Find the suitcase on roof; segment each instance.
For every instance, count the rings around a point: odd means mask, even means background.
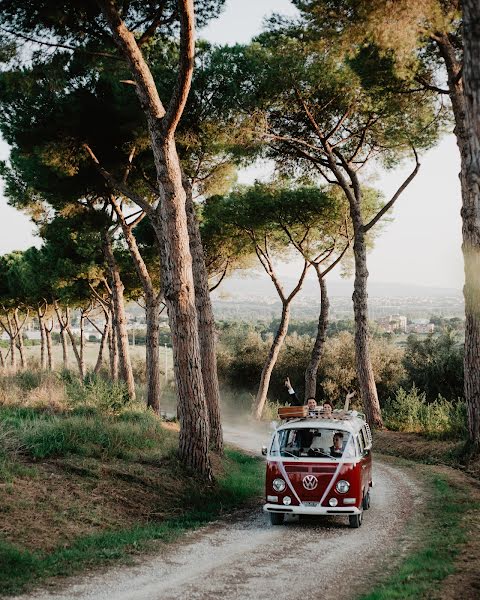
[[[280,419],[303,418],[308,417],[308,408],[305,404],[304,406],[300,406],[280,407],[278,410],[278,415]]]

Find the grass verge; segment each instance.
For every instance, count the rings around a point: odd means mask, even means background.
[[[101,566],[115,560],[125,560],[141,552],[147,552],[156,548],[158,541],[166,543],[174,541],[184,531],[196,528],[241,505],[261,494],[263,465],[262,461],[233,450],[227,450],[221,469],[223,474],[219,476],[214,486],[207,487],[200,491],[192,487],[183,491],[188,509],[181,514],[159,521],[134,526],[130,528],[102,532],[77,538],[67,546],[60,546],[49,552],[36,552],[20,549],[11,543],[0,540],[0,594],[11,595],[27,590],[49,578],[70,575],[85,569]]]
[[[431,494],[424,512],[414,525],[414,535],[416,540],[411,551],[404,557],[394,572],[378,584],[368,593],[361,596],[359,600],[419,600],[425,598],[432,598],[442,587],[445,580],[455,572],[457,558],[468,538],[464,522],[474,512],[480,510],[480,504],[474,500],[469,486],[451,475],[440,473],[437,467],[425,467]],[[466,591],[467,595],[455,597],[471,598]]]

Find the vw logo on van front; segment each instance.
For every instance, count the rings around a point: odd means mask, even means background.
[[[306,475],[303,479],[303,485],[305,489],[309,490],[313,490],[317,487],[318,483],[318,482],[317,478],[313,475]]]

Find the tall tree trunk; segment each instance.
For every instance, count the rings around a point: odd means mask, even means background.
[[[9,340],[10,348],[10,364],[12,371],[16,371],[17,369],[16,354],[16,348],[15,339],[13,335],[11,335]]]
[[[80,329],[79,352],[79,356],[82,367],[81,371],[85,374],[85,342],[84,327],[85,317],[84,312],[81,308],[80,315]]]
[[[209,418],[210,432],[210,447],[217,452],[223,452],[223,436],[220,409],[220,394],[217,369],[215,330],[215,323],[208,283],[208,278],[203,247],[198,223],[193,202],[191,186],[184,177],[184,184],[187,196],[186,206],[191,254],[193,263],[193,272],[195,291],[195,300],[197,312],[203,381]]]
[[[84,363],[82,357],[81,350],[79,351],[74,335],[69,324],[66,327],[66,331],[70,340],[73,352],[76,359],[80,377],[83,382],[85,375],[85,368]]]
[[[26,365],[25,350],[23,336],[23,325],[25,322],[21,325],[18,315],[18,310],[14,310],[14,319],[16,334],[17,345],[20,357],[20,364],[22,369],[26,369]]]
[[[16,355],[16,348],[15,339],[14,326],[11,317],[7,312],[7,319],[8,327],[7,334],[9,335],[10,355],[10,365],[11,369],[15,372],[17,368]]]
[[[147,406],[153,409],[156,413],[160,413],[160,406],[161,388],[160,383],[159,330],[159,323],[161,296],[155,289],[147,267],[139,250],[131,225],[127,224],[123,214],[115,198],[111,196],[110,201],[120,222],[134,265],[144,291],[146,302],[146,319],[147,325],[146,348],[147,399]]]
[[[44,314],[39,306],[37,309],[37,313],[39,325],[40,337],[41,347],[40,351],[41,355],[40,360],[40,366],[43,371],[47,368],[47,363],[46,340],[45,329],[44,318],[43,320]]]
[[[46,355],[47,363],[47,367],[49,371],[53,371],[54,367],[54,362],[52,346],[52,338],[51,334],[53,327],[53,318],[52,320],[52,324],[50,328],[45,325],[44,330],[45,335]]]
[[[356,201],[350,201],[350,213],[354,230],[354,242],[355,274],[353,298],[353,303],[355,322],[355,347],[356,369],[360,393],[368,422],[375,427],[382,428],[383,424],[374,375],[370,357],[369,344],[368,311],[368,302],[367,283],[369,274],[367,267],[367,253],[364,227],[361,213],[360,200],[357,196]]]
[[[103,359],[108,340],[108,337],[110,328],[110,324],[106,317],[105,323],[100,342],[100,345],[96,363],[94,369],[94,373],[97,374],[99,373],[102,367],[103,363]],[[104,314],[107,315],[107,313]]]
[[[174,134],[188,96],[193,71],[195,42],[193,0],[178,0],[180,24],[180,56],[178,84],[174,90],[168,112],[163,107],[150,70],[134,37],[120,17],[115,5],[107,0],[98,0],[115,41],[128,63],[136,84],[135,88],[141,105],[146,115],[156,170],[160,197],[155,228],[161,247],[163,289],[172,333],[173,356],[180,418],[179,453],[182,462],[207,479],[213,477],[209,455],[209,423],[202,377],[192,268],[185,205],[186,197],[182,182],[181,168],[174,141]]]
[[[288,330],[290,314],[290,302],[284,302],[282,308],[282,313],[280,323],[276,333],[267,358],[261,373],[260,381],[253,410],[253,416],[257,419],[261,418],[267,397],[271,375]]]
[[[64,327],[60,326],[60,336],[62,348],[62,364],[64,369],[68,369],[69,367],[68,349],[67,336],[66,332]]]
[[[110,374],[112,381],[118,381],[119,372],[118,363],[118,356],[117,337],[113,327],[114,317],[114,311],[112,306],[111,311],[110,324],[108,334],[109,356]]]
[[[117,338],[119,361],[121,379],[125,382],[130,400],[135,398],[135,385],[130,357],[127,326],[124,303],[124,286],[120,276],[119,268],[114,256],[111,241],[107,235],[104,245],[104,250],[112,281],[112,299],[114,310],[112,326]]]
[[[469,436],[474,452],[480,452],[480,7],[477,0],[463,0],[463,17],[464,63],[463,73],[465,96],[464,112],[465,118],[465,138],[462,145],[459,141],[462,158],[461,182],[462,186],[463,251],[465,275],[465,284],[464,288],[466,323],[465,328],[464,375],[465,398],[467,405]]]
[[[66,308],[65,316],[62,315],[62,310],[58,304],[56,300],[53,303],[54,308],[57,318],[60,330],[60,336],[62,348],[62,363],[65,370],[69,368],[67,337],[66,328],[69,324],[69,318],[70,318],[68,305]]]
[[[185,206],[186,196],[182,184],[182,176],[178,158],[173,140],[168,140],[164,146],[163,160],[167,166],[168,176],[163,183],[165,195],[161,205],[161,213],[158,220],[153,221],[156,233],[160,242],[162,271],[162,287],[167,308],[172,339],[173,364],[178,400],[178,412],[180,421],[179,454],[182,462],[208,479],[213,477],[209,454],[209,422],[204,389],[201,365],[197,315],[195,301],[193,275]]]
[[[1,350],[0,351],[0,368],[3,370],[5,367],[5,363],[3,354]]]
[[[367,419],[371,426],[382,428],[383,424],[374,375],[369,352],[368,303],[367,283],[369,274],[367,267],[367,250],[365,240],[367,227],[371,228],[393,204],[418,171],[419,165],[416,154],[416,166],[413,172],[398,189],[391,199],[366,226],[363,221],[362,212],[362,195],[360,182],[357,173],[350,163],[345,159],[339,151],[332,148],[328,141],[323,141],[323,145],[327,153],[329,167],[344,192],[349,204],[349,210],[354,232],[354,251],[355,273],[353,298],[353,303],[355,323],[355,363],[360,393]],[[341,161],[341,168],[337,161]]]
[[[157,298],[149,297],[146,302],[146,321],[147,325],[146,338],[146,359],[147,381],[147,407],[151,408],[155,413],[159,414],[160,410],[160,396],[161,384],[160,355],[159,333],[160,321],[160,303]]]
[[[326,333],[328,324],[329,302],[326,282],[320,271],[319,265],[315,265],[320,288],[320,302],[321,306],[317,329],[317,333],[314,345],[312,349],[311,358],[309,363],[305,372],[305,400],[311,397],[316,398],[317,373],[326,338]]]

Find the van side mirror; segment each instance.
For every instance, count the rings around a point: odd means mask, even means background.
[[[262,446],[261,451],[262,455],[265,456],[266,456],[268,451],[267,446]]]

